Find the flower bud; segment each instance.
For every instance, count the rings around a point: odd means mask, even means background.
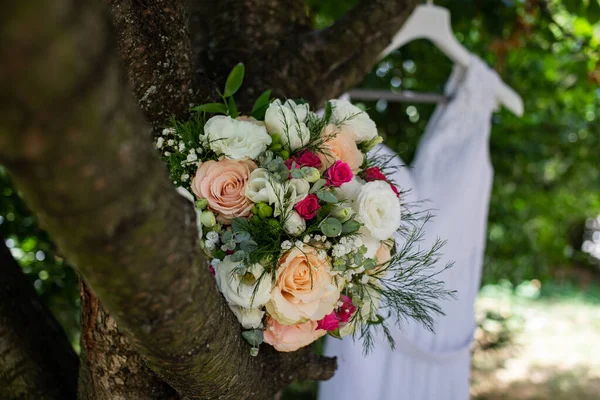
[[[200,217],[200,220],[203,225],[210,228],[216,225],[216,220],[215,216],[213,212],[206,210],[208,211],[203,211]]]
[[[310,183],[314,183],[315,182],[321,178],[321,175],[317,168],[311,167],[305,167],[303,168],[304,172],[304,179]]]
[[[297,236],[301,234],[305,231],[306,227],[305,221],[296,211],[292,211],[288,217],[285,221],[283,225],[284,230],[289,234],[293,236]]]
[[[337,206],[332,211],[332,216],[333,216],[341,221],[339,222],[345,222],[351,218],[353,211],[351,207],[347,207]]]
[[[270,206],[264,203],[261,203],[263,204],[259,206],[258,215],[261,218],[267,218],[272,216],[273,214],[273,208]]]
[[[201,198],[195,202],[196,206],[196,208],[201,209],[199,210],[203,210],[207,207],[208,203],[208,200],[205,198]]]

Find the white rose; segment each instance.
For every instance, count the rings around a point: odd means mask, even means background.
[[[296,211],[292,211],[284,222],[283,227],[285,231],[289,234],[293,236],[297,236],[304,232],[306,228],[306,222]]]
[[[370,258],[375,258],[377,251],[381,245],[381,241],[373,237],[367,229],[363,226],[359,231],[364,246],[366,247],[367,251],[365,254],[365,257]]]
[[[360,178],[355,176],[351,181],[343,184],[334,192],[338,200],[345,201],[354,201],[358,196],[365,182]]]
[[[374,181],[367,183],[362,187],[354,204],[354,208],[358,215],[357,220],[362,223],[368,231],[375,239],[384,240],[388,239],[399,229],[401,222],[401,209],[400,202],[386,181]]]
[[[287,100],[283,105],[279,99],[277,99],[270,104],[265,114],[265,124],[267,129],[270,134],[279,134],[284,146],[289,147],[292,151],[298,149],[307,145],[310,140],[310,132],[305,122],[309,112],[309,108],[308,104],[297,105],[293,100]]]
[[[306,180],[302,179],[292,179],[287,182],[287,186],[286,195],[291,201],[293,205],[294,205],[306,197],[310,189],[310,184]]]
[[[376,124],[370,118],[368,114],[349,102],[344,100],[330,100],[332,107],[332,118],[335,123],[346,126],[350,129],[345,130],[355,142],[361,142],[373,139],[378,135]]]
[[[266,150],[267,146],[271,143],[271,139],[264,126],[250,121],[237,120],[227,116],[216,116],[209,119],[204,126],[205,138],[210,148],[218,155],[225,155],[227,158],[236,160],[246,158],[256,159],[258,155]]]
[[[253,203],[264,202],[272,205],[277,201],[276,188],[280,184],[275,181],[267,170],[263,168],[257,168],[250,174],[249,179],[246,185],[245,194]]]
[[[263,274],[264,268],[259,264],[255,264],[247,268],[246,275],[239,275],[235,269],[240,263],[232,261],[228,255],[216,268],[216,279],[219,289],[226,299],[228,303],[246,308],[260,307],[269,301],[272,287],[272,281],[271,274]],[[262,275],[257,288],[256,285],[258,280]]]
[[[257,329],[262,327],[262,319],[265,313],[265,312],[257,308],[245,308],[238,306],[229,304],[230,309],[232,310],[242,327],[246,329]]]

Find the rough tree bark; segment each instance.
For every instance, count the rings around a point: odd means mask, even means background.
[[[37,296],[32,286],[0,237],[0,399],[16,399],[63,400],[76,399],[78,359],[59,324]]]
[[[214,88],[220,86],[234,62],[245,62],[248,77],[240,98],[245,105],[259,92],[272,87],[279,96],[304,97],[317,105],[358,83],[418,1],[364,1],[349,15],[321,33],[311,30],[301,2],[289,0],[253,0],[213,2],[186,0],[191,20],[191,42],[188,37],[183,0],[108,0],[111,19],[103,6],[90,0],[37,0],[23,4],[0,4],[0,154],[0,161],[9,169],[30,207],[114,318],[84,289],[84,363],[80,382],[85,386],[102,379],[117,384],[123,371],[119,365],[112,371],[109,366],[127,356],[139,373],[141,390],[165,391],[165,396],[172,396],[169,388],[142,366],[138,352],[154,372],[181,395],[193,398],[266,399],[294,379],[326,379],[334,373],[335,360],[318,358],[308,350],[283,355],[264,345],[258,357],[249,357],[248,347],[240,338],[240,328],[215,287],[197,243],[195,216],[189,204],[176,193],[155,153],[147,120],[156,131],[169,115],[186,116],[187,106],[214,97]],[[114,352],[101,360],[96,348],[118,343]],[[96,369],[90,363],[106,364],[108,370]],[[118,39],[120,58],[113,43]],[[131,96],[130,81],[138,101]]]

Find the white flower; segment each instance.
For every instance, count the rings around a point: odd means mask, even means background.
[[[216,279],[219,289],[226,299],[228,303],[246,308],[259,307],[263,305],[269,301],[272,284],[271,274],[263,274],[264,268],[259,264],[255,264],[247,268],[246,274],[240,275],[236,269],[240,263],[232,261],[228,255],[219,265],[216,269]],[[256,286],[258,280],[258,288]]]
[[[217,243],[219,240],[219,235],[218,233],[214,231],[211,231],[206,234],[206,238],[209,242],[210,241]]]
[[[306,197],[310,189],[310,184],[306,180],[302,179],[290,179],[287,183],[286,197],[292,200],[291,201],[292,205],[294,205]]]
[[[277,99],[270,104],[265,114],[265,124],[267,129],[270,134],[279,134],[284,145],[292,150],[295,150],[307,145],[310,139],[310,133],[308,128],[305,123],[309,110],[308,104],[297,105],[293,100],[287,100],[283,105],[279,99]]]
[[[373,139],[378,135],[376,124],[370,118],[368,114],[349,102],[344,100],[330,100],[332,107],[332,117],[334,121],[349,128],[346,130],[351,137],[356,142],[361,142]]]
[[[263,202],[270,204],[277,202],[277,197],[275,188],[280,185],[271,177],[271,174],[265,168],[256,168],[250,175],[245,191],[246,196],[254,203]]]
[[[361,235],[361,245],[364,245],[366,249],[365,257],[370,258],[374,258],[381,244],[380,240],[374,238],[367,229],[363,226],[359,231]]]
[[[162,137],[159,137],[156,142],[156,147],[160,149],[163,146],[164,140]]]
[[[259,154],[265,151],[267,147],[271,142],[271,138],[268,134],[264,126],[248,121],[237,120],[226,116],[215,116],[207,121],[204,128],[205,136],[211,149],[218,155],[224,155],[229,159],[257,158]]]
[[[364,226],[375,239],[382,240],[389,239],[400,226],[401,222],[401,209],[400,202],[386,181],[373,181],[365,184],[361,189],[353,206],[358,215],[357,220],[365,225]]]
[[[296,211],[292,211],[284,222],[283,227],[285,231],[289,234],[293,236],[297,236],[304,232],[306,228],[306,222]]]
[[[257,329],[262,327],[262,319],[265,313],[257,308],[245,308],[238,306],[229,304],[230,309],[231,309],[237,318],[242,327],[246,329]]]
[[[365,182],[360,178],[355,176],[351,181],[343,184],[334,192],[338,200],[345,201],[354,201],[358,196]]]

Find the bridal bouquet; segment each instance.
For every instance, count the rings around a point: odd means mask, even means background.
[[[224,298],[244,329],[242,335],[252,346],[252,353],[257,354],[259,344],[266,342],[279,351],[288,352],[307,345],[326,334],[337,337],[357,333],[371,346],[370,327],[381,327],[387,333],[386,316],[401,320],[411,316],[431,327],[433,313],[440,313],[434,300],[449,294],[434,277],[436,273],[423,274],[434,262],[439,243],[424,252],[416,246],[421,234],[415,214],[409,212],[402,201],[401,191],[389,177],[388,160],[369,153],[382,139],[368,114],[346,101],[330,100],[321,116],[311,110],[308,104],[292,101],[270,100],[270,91],[258,97],[250,115],[240,115],[232,96],[240,88],[244,66],[238,65],[230,75],[222,96],[225,102],[207,104],[194,108],[194,118],[186,122],[172,121],[172,127],[165,129],[156,142],[181,193],[193,201],[197,210],[200,244],[210,259],[210,269]],[[404,238],[402,248],[396,248],[396,239]]]

